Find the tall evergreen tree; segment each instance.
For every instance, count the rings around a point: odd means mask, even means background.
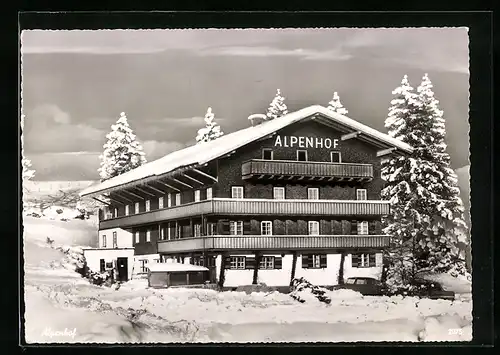
[[[418,153],[432,164],[434,174],[429,179],[427,189],[436,196],[436,203],[431,206],[435,209],[431,221],[433,234],[429,233],[424,240],[419,241],[426,251],[426,258],[421,261],[423,266],[439,271],[446,271],[456,275],[466,275],[465,255],[464,250],[467,243],[467,227],[464,217],[464,207],[460,195],[457,176],[454,170],[450,167],[451,161],[445,141],[446,132],[443,111],[439,109],[439,101],[435,98],[432,84],[427,74],[425,74],[418,88],[416,120],[427,122],[425,126],[420,126],[420,132],[416,131],[415,134],[425,134],[427,139],[423,141],[423,145],[417,149]]]
[[[340,101],[340,99],[337,92],[334,92],[332,100],[329,103],[329,104],[327,108],[333,111],[342,115],[346,115],[348,112],[348,110],[344,107]]]
[[[280,89],[277,89],[277,91],[276,95],[270,104],[269,108],[267,110],[266,114],[267,120],[271,120],[282,116],[287,114],[288,110],[286,104],[284,103],[285,99],[281,94]]]
[[[206,124],[206,127],[201,128],[198,132],[196,139],[197,143],[202,143],[211,141],[216,139],[220,137],[224,134],[220,127],[214,120],[214,115],[211,107],[209,107],[206,114],[204,119]]]
[[[452,185],[453,177],[447,179],[445,175],[446,167],[440,167],[441,162],[450,162],[443,153],[445,129],[441,111],[437,108],[437,103],[426,80],[419,86],[418,94],[414,93],[405,75],[400,86],[393,91],[394,96],[385,125],[390,135],[412,146],[414,150],[411,156],[392,157],[382,162],[382,176],[387,181],[382,193],[383,198],[391,201],[391,214],[384,219],[385,228],[384,232],[392,236],[391,244],[386,254],[388,261],[387,279],[389,284],[393,283],[404,287],[410,285],[415,277],[426,272],[448,272],[453,275],[465,274],[465,264],[461,261],[456,241],[461,235],[459,231],[466,224],[461,224],[450,210],[451,202],[441,193],[446,189],[443,185]],[[459,227],[446,231],[446,221],[454,221]],[[452,200],[457,203],[455,196]]]
[[[101,162],[101,166],[98,170],[102,181],[106,180],[119,175],[136,168],[146,163],[145,154],[141,145],[137,140],[135,135],[129,125],[125,114],[123,111],[115,124],[111,126],[111,132],[106,136],[107,140],[103,147],[105,152],[100,156]]]

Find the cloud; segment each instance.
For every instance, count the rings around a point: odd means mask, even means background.
[[[237,56],[260,57],[282,56],[291,57],[297,57],[306,60],[346,60],[351,58],[350,54],[343,52],[339,49],[329,49],[323,50],[299,48],[291,49],[286,49],[261,46],[234,46],[232,47],[212,48],[198,52],[199,55],[212,56]]]
[[[161,142],[153,140],[147,140],[142,143],[142,145],[148,161],[152,161],[160,158],[174,151],[184,148],[186,145],[182,143],[178,142]]]
[[[102,150],[106,132],[83,123],[73,123],[69,114],[54,104],[44,104],[36,107],[29,112],[25,112],[26,115],[23,133],[24,144],[24,148],[27,152],[38,153],[54,153],[77,154],[84,152],[96,152]]]
[[[28,155],[32,162],[32,166],[36,170],[35,177],[36,180],[59,180],[63,181],[68,180],[94,180],[99,179],[98,171],[96,170],[100,167],[99,153],[93,153],[89,152],[86,154],[50,153],[43,153],[41,154],[35,153]]]

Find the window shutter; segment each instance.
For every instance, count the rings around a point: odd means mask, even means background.
[[[230,231],[230,225],[229,220],[222,220],[220,224],[221,230],[220,234],[222,234],[229,235]]]
[[[231,258],[232,257],[228,256],[226,258],[225,256],[224,263],[224,267],[225,269],[229,269],[231,264]]]
[[[368,234],[373,235],[377,234],[376,227],[376,221],[369,221],[368,224]]]
[[[376,258],[375,254],[369,254],[369,267],[375,267],[376,265]]]
[[[282,257],[274,257],[274,269],[282,269]]]
[[[342,235],[346,235],[350,234],[350,222],[346,220],[342,220],[341,223]]]
[[[327,255],[325,254],[321,254],[320,257],[320,268],[327,268]]]
[[[357,222],[356,220],[352,220],[351,223],[351,229],[350,234],[354,235],[358,234],[357,227]]]
[[[307,269],[305,268],[309,268],[309,259],[310,259],[308,255],[303,254],[302,257],[302,268]]]
[[[351,257],[351,267],[355,267],[355,268],[359,267],[360,259],[359,254],[352,254]]]
[[[374,229],[376,234],[380,234],[384,233],[382,231],[382,225],[381,221],[377,220],[378,221],[375,221],[374,225]]]
[[[335,235],[341,235],[342,233],[342,225],[341,221],[335,220],[333,220],[332,223],[332,234]]]
[[[251,222],[250,220],[247,220],[243,221],[243,234],[251,234]]]
[[[251,269],[253,270],[256,264],[256,262],[255,257],[246,257],[245,264],[245,269]]]

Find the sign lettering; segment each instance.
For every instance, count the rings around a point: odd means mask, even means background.
[[[321,137],[313,137],[281,136],[277,136],[275,142],[274,146],[289,148],[297,147],[298,148],[324,148],[328,149],[332,148],[336,149],[338,146],[338,139],[325,138]]]

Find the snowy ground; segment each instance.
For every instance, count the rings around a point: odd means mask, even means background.
[[[89,221],[73,220],[65,221],[25,217],[25,334],[28,343],[89,342],[109,343],[120,342],[318,342],[395,341],[466,341],[472,339],[472,302],[465,283],[460,284],[462,294],[454,301],[393,297],[364,297],[355,292],[343,290],[328,293],[333,303],[326,305],[312,298],[302,305],[285,294],[271,293],[218,292],[210,290],[182,289],[147,289],[146,280],[134,280],[121,286],[118,290],[91,285],[76,273],[63,267],[64,254],[49,247],[45,242],[47,236],[54,240],[54,245],[89,245],[95,230]]]

